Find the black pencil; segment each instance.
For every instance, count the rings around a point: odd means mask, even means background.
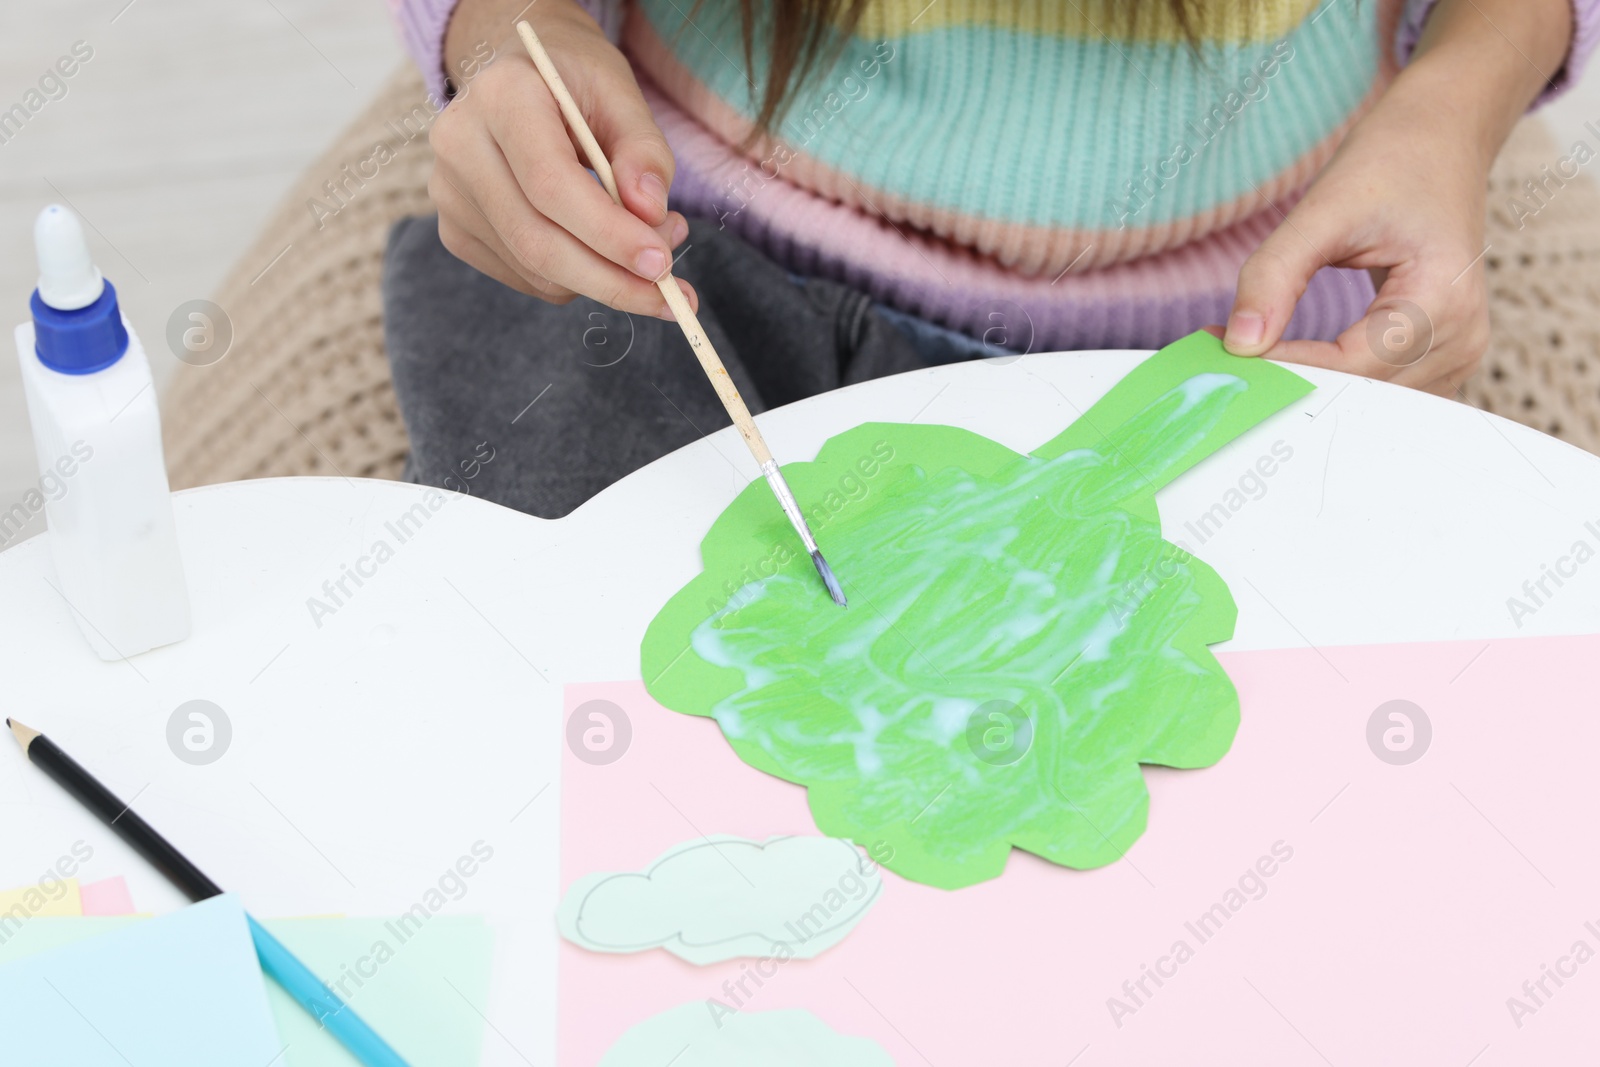
[[[164,874],[192,900],[199,901],[221,895],[223,890],[184,856],[169,842],[45,735],[9,718],[5,721],[21,744],[28,759],[94,813],[126,843]]]
[[[6,722],[22,746],[26,757],[106,823],[120,838],[165,875],[195,902],[223,894],[222,889],[71,757],[40,732],[7,717]],[[367,1067],[408,1067],[405,1061],[310,970],[257,921],[245,915],[263,970]]]

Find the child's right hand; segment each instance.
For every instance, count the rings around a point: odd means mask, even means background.
[[[642,96],[626,59],[574,0],[460,0],[445,37],[444,60],[458,95],[436,120],[429,136],[437,158],[428,189],[438,210],[440,240],[455,256],[508,286],[560,305],[581,294],[626,312],[673,318],[654,280],[671,268],[671,251],[687,236],[687,221],[665,204],[674,171],[674,159]],[[616,206],[582,163],[555,101],[515,35],[514,23],[524,17],[534,25],[612,165],[625,208]],[[699,306],[693,288],[678,280],[692,306]]]

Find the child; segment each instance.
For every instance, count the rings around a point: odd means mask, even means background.
[[[391,0],[432,88],[455,97],[433,126],[436,220],[405,220],[392,235],[385,277],[386,330],[397,390],[412,442],[412,477],[438,485],[483,442],[510,456],[479,479],[493,500],[546,517],[563,514],[624,474],[728,422],[652,283],[670,264],[754,412],[885,373],[1003,351],[1157,347],[1198,328],[1223,325],[1229,351],[1337,368],[1451,395],[1476,367],[1489,339],[1483,260],[1486,174],[1497,150],[1528,106],[1574,80],[1600,34],[1600,0],[651,0]],[[613,164],[626,207],[616,207],[586,171],[550,94],[513,36],[519,17],[534,24]]]

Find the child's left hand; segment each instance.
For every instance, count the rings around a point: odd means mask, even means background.
[[[1322,175],[1243,266],[1224,344],[1232,352],[1332,368],[1451,395],[1477,368],[1489,342],[1489,323],[1485,273],[1479,261],[1484,248],[1486,162],[1430,121],[1424,109],[1389,107],[1387,99],[1356,127]],[[1313,274],[1325,266],[1369,268],[1380,288],[1367,314],[1332,342],[1278,340]]]
[[[1484,258],[1487,171],[1512,125],[1546,80],[1471,6],[1440,4],[1429,32],[1436,47],[1410,65],[1350,134],[1318,179],[1243,267],[1224,342],[1230,352],[1333,368],[1452,396],[1478,368],[1490,337]],[[1333,341],[1281,341],[1284,330],[1313,273],[1325,266],[1369,269],[1380,288],[1367,314]],[[1552,34],[1545,46],[1558,57],[1545,70],[1557,70],[1566,45]],[[1536,10],[1565,0],[1539,0],[1525,8],[1529,16],[1550,15]],[[1469,62],[1474,76],[1461,73]]]

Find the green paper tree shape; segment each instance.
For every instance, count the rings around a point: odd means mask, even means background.
[[[714,718],[736,753],[751,767],[804,786],[820,833],[853,840],[902,877],[952,890],[997,877],[1014,846],[1068,867],[1093,868],[1118,860],[1145,830],[1149,801],[1139,764],[1192,768],[1214,765],[1229,750],[1239,722],[1238,693],[1207,646],[1231,638],[1237,611],[1226,584],[1212,568],[1161,537],[1155,491],[1232,439],[1311,390],[1310,383],[1269,362],[1230,356],[1204,332],[1167,347],[1141,364],[1059,436],[1025,456],[965,429],[933,425],[865,424],[829,439],[815,459],[783,468],[851,601],[847,610],[832,604],[763,481],[752,483],[718,518],[702,543],[704,570],[662,608],[642,640],[642,675],[653,698],[671,710]]]

